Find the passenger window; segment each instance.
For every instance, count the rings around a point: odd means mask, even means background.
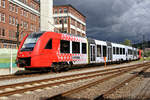
[[[80,53],[80,43],[78,42],[72,42],[72,53]]]
[[[119,48],[117,46],[117,54],[119,54]]]
[[[70,53],[70,41],[62,40],[60,42],[60,52],[63,53]]]
[[[82,43],[82,54],[86,54],[86,43]]]
[[[101,45],[97,45],[97,57],[100,57],[101,55]]]
[[[115,47],[113,47],[113,54],[116,54],[115,49]]]
[[[123,48],[123,54],[125,54],[125,48]]]
[[[107,54],[107,50],[106,46],[103,46],[103,57],[104,57],[108,56],[105,54]]]
[[[50,39],[47,44],[45,48],[46,49],[52,49],[52,39]]]
[[[122,56],[122,48],[120,48],[120,53]]]

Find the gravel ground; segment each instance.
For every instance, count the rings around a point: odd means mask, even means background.
[[[150,94],[149,96],[150,92],[150,77],[148,76],[150,76],[149,72],[150,74],[150,69],[148,69],[143,76],[140,76],[129,82],[128,85],[124,86],[116,91],[114,93],[107,97],[108,98],[112,100],[117,100],[121,99],[130,100],[150,100]]]
[[[73,88],[75,88],[88,83],[94,81],[99,78],[103,78],[101,77],[97,77],[97,78],[85,80],[80,80],[82,81],[75,82],[71,84],[57,86],[51,87],[45,89],[41,89],[34,91],[29,92],[22,94],[17,94],[13,96],[8,97],[10,98],[4,97],[3,96],[0,100],[6,99],[13,100],[44,100],[49,97],[53,95],[55,95],[62,92],[69,90]],[[107,86],[106,84],[101,84],[96,86],[92,88],[87,89],[83,91],[79,94],[78,93],[70,97],[68,100],[73,100],[70,98],[75,98],[75,100],[81,99],[82,98],[84,100],[90,99],[95,97],[101,93],[99,92],[98,93],[94,91],[101,91],[100,90],[103,92],[102,90],[107,90],[103,88],[105,87],[104,86],[108,87],[106,88],[110,88],[112,85],[116,85],[114,84],[118,83],[118,79],[120,81],[126,76],[121,76],[121,77],[116,79],[116,81],[108,81],[107,84],[111,85],[111,86]],[[88,69],[83,71],[77,72],[67,72],[56,74],[56,73],[49,75],[43,75],[39,77],[26,78],[13,80],[9,80],[0,82],[0,85],[16,83],[28,81],[30,81],[42,79],[56,77],[66,75],[85,72],[91,71],[91,68],[89,71]],[[121,67],[133,64],[134,63],[129,63],[131,64],[120,65],[113,67],[113,68],[122,66]],[[101,70],[105,68],[95,68],[93,69],[92,70],[92,71]],[[82,94],[86,94],[85,96],[81,95],[81,96],[79,95],[83,93],[82,92],[84,93]],[[87,98],[87,94],[85,93],[88,93],[88,97]],[[110,66],[109,68],[111,68]],[[85,98],[87,99],[84,99]]]
[[[102,70],[108,69],[113,67],[114,68],[127,66],[135,64],[139,64],[139,62],[132,62],[130,63],[119,65],[112,66],[114,65],[104,68],[106,67],[101,67],[101,65],[98,69],[98,67],[94,67],[92,70],[92,68],[80,70],[80,71],[69,72],[55,73],[47,75],[43,75],[36,77],[38,76],[34,77],[21,78],[17,79],[12,79],[0,81],[0,86],[5,85],[19,83],[23,82],[27,82],[31,81],[44,79],[57,77],[62,76],[75,74],[80,73],[88,72]]]
[[[102,94],[107,91],[107,90],[113,88],[111,87],[117,86],[115,85],[121,82],[126,79],[126,78],[131,76],[132,75],[134,74],[130,72],[130,73],[125,74],[120,76],[116,78],[114,78],[110,80],[103,83],[101,83],[93,87],[87,89],[78,93],[72,95],[69,97],[75,98],[79,98],[77,99],[81,98],[85,98],[91,100],[92,100],[96,97]],[[138,69],[135,70],[138,71],[142,68]]]
[[[85,80],[82,80],[75,82],[67,84],[63,84],[58,86],[49,87],[39,90],[41,89],[37,90],[33,91],[34,92],[29,92],[21,94],[20,93],[20,97],[16,97],[19,95],[15,96],[17,95],[13,96],[9,96],[9,100],[45,100],[45,99],[50,97],[54,95],[56,95],[63,92],[70,90],[73,88],[77,88],[78,87],[86,84],[90,82],[93,82],[104,77],[107,77],[105,76],[100,76],[98,77],[97,77]]]
[[[69,84],[57,86],[52,87],[44,89],[40,89],[32,92],[28,92],[23,94],[11,96],[10,95],[9,100],[43,100],[47,99],[47,98],[69,90],[73,88],[77,88],[78,87],[86,84],[103,78],[109,76],[109,75],[105,76],[102,76],[86,80],[82,80]],[[131,73],[128,73],[124,75],[114,79],[112,79],[104,83],[99,84],[95,86],[79,92],[75,94],[71,95],[63,100],[93,100],[93,98],[94,98],[110,88],[118,83],[118,79],[120,83],[121,81],[125,80],[123,79],[132,75]],[[59,99],[62,100],[64,99]]]

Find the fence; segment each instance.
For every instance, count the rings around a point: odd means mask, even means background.
[[[11,49],[2,48],[1,50],[0,48],[0,68],[9,68],[10,67],[11,59]],[[17,49],[12,49],[12,61],[13,65],[12,63],[13,67],[17,67],[16,66],[15,62],[17,54]]]

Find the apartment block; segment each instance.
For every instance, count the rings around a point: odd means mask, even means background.
[[[85,37],[86,37],[86,17],[80,12],[71,5],[60,5],[56,6],[53,6],[53,14],[55,27],[54,30],[56,32],[60,32],[67,33],[80,36]]]
[[[19,31],[20,35],[19,40],[21,41],[24,36],[29,33],[39,31],[40,23],[40,6],[39,2],[38,2],[34,0],[0,0],[0,48],[11,48],[11,45],[14,48],[16,48],[17,38],[16,40],[17,24],[19,24]]]

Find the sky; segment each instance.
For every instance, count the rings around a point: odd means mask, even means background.
[[[54,5],[59,5],[70,4],[72,5],[78,10],[86,16],[87,36],[92,38],[102,40],[114,42],[118,43],[122,42],[126,39],[128,39],[132,41],[132,43],[142,42],[143,36],[144,34],[144,40],[150,40],[150,0],[54,0]]]

